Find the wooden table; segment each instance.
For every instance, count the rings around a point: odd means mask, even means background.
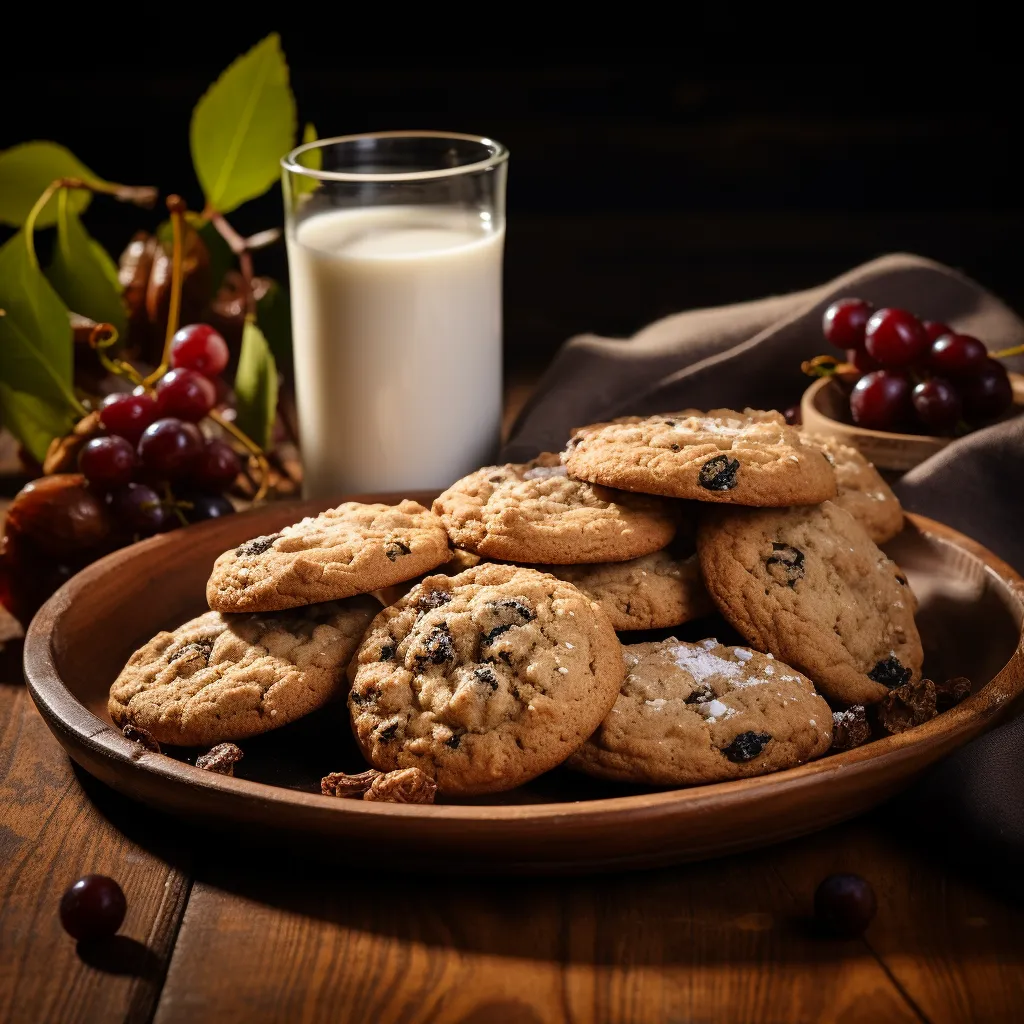
[[[72,766],[36,711],[22,684],[15,643],[0,660],[0,1022],[159,1022],[403,1022],[776,1021],[780,1022],[1007,1021],[1024,1017],[1024,915],[972,878],[945,867],[940,853],[903,832],[898,814],[885,810],[817,835],[747,855],[655,872],[570,879],[404,877],[376,870],[371,849],[357,868],[339,869],[190,831],[113,793]],[[128,916],[117,939],[99,948],[77,950],[57,920],[58,897],[77,877],[93,871],[117,877],[128,897]],[[817,937],[807,918],[815,884],[831,871],[856,871],[871,880],[879,897],[879,914],[862,941]]]

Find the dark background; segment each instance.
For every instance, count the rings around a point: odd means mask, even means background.
[[[1009,99],[1018,93],[1012,66],[894,76],[838,64],[704,67],[671,53],[598,52],[524,64],[521,57],[368,59],[340,51],[333,33],[282,31],[302,123],[313,120],[321,136],[396,128],[437,128],[493,135],[511,148],[506,288],[506,362],[513,375],[535,373],[564,338],[581,330],[624,336],[665,313],[807,287],[887,251],[911,251],[957,266],[1024,311],[1024,281],[1017,249],[1023,223],[1019,169],[1012,158],[1019,121]],[[104,178],[178,191],[200,205],[187,145],[191,107],[224,66],[265,33],[255,29],[194,38],[183,48],[171,34],[111,61],[89,55],[90,39],[76,36],[49,45],[68,49],[27,81],[5,73],[6,101],[0,131],[0,148],[35,137],[61,141]],[[136,227],[157,218],[99,197],[86,216],[87,225],[116,255]],[[230,218],[245,234],[282,222],[278,189]],[[258,271],[284,275],[283,246],[259,255]]]

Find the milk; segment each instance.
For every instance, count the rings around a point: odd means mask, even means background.
[[[288,241],[297,401],[306,490],[308,497],[330,497],[347,492],[441,488],[492,458],[498,441],[501,411],[501,277],[504,228],[491,229],[489,215],[440,206],[395,206],[329,211],[300,220]]]

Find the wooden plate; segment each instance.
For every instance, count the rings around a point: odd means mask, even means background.
[[[215,555],[249,537],[272,532],[324,507],[316,502],[278,504],[151,539],[114,553],[75,576],[38,612],[25,643],[25,668],[30,691],[46,722],[74,760],[108,785],[136,799],[181,816],[334,857],[423,870],[552,873],[661,865],[743,850],[806,833],[863,812],[905,786],[928,765],[993,724],[1024,688],[1024,582],[1010,567],[971,540],[933,521],[911,515],[902,535],[886,547],[907,572],[921,602],[918,621],[926,644],[926,671],[938,679],[965,674],[975,681],[975,692],[965,703],[912,731],[773,775],[673,791],[653,791],[596,782],[559,769],[515,792],[468,803],[409,806],[349,801],[319,795],[318,779],[330,770],[358,770],[359,760],[340,704],[245,744],[238,778],[218,776],[169,755],[151,753],[124,738],[105,715],[108,687],[132,651],[160,629],[172,627],[204,609],[204,585]],[[724,633],[725,623],[715,618],[675,631],[691,639]],[[173,751],[181,758],[197,751]]]
[[[846,393],[831,378],[822,378],[813,382],[805,391],[801,401],[801,417],[804,428],[810,432],[834,436],[840,441],[856,448],[880,469],[905,471],[913,468],[951,443],[954,438],[871,430],[854,425],[843,419],[848,413]],[[1012,415],[1024,412],[1024,375],[1011,373],[1015,405]]]

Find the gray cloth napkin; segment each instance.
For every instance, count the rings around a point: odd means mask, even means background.
[[[796,404],[808,381],[799,370],[801,361],[830,350],[821,333],[822,313],[833,300],[855,295],[877,306],[897,306],[981,338],[993,351],[1024,343],[1024,323],[1010,308],[975,282],[949,267],[909,254],[891,254],[858,267],[825,284],[803,291],[725,307],[684,312],[655,322],[627,340],[580,335],[564,344],[514,424],[502,453],[503,461],[523,461],[542,451],[561,451],[573,427],[621,415],[658,413],[689,407],[782,408]],[[904,507],[949,524],[984,544],[1020,571],[1024,571],[1024,415],[975,432],[955,442],[896,481],[894,487]],[[968,836],[1017,861],[1024,861],[1024,715],[963,749],[928,775],[914,790],[915,803],[936,813],[946,829],[959,821]],[[1024,370],[1024,357],[1006,360],[1009,369]]]

